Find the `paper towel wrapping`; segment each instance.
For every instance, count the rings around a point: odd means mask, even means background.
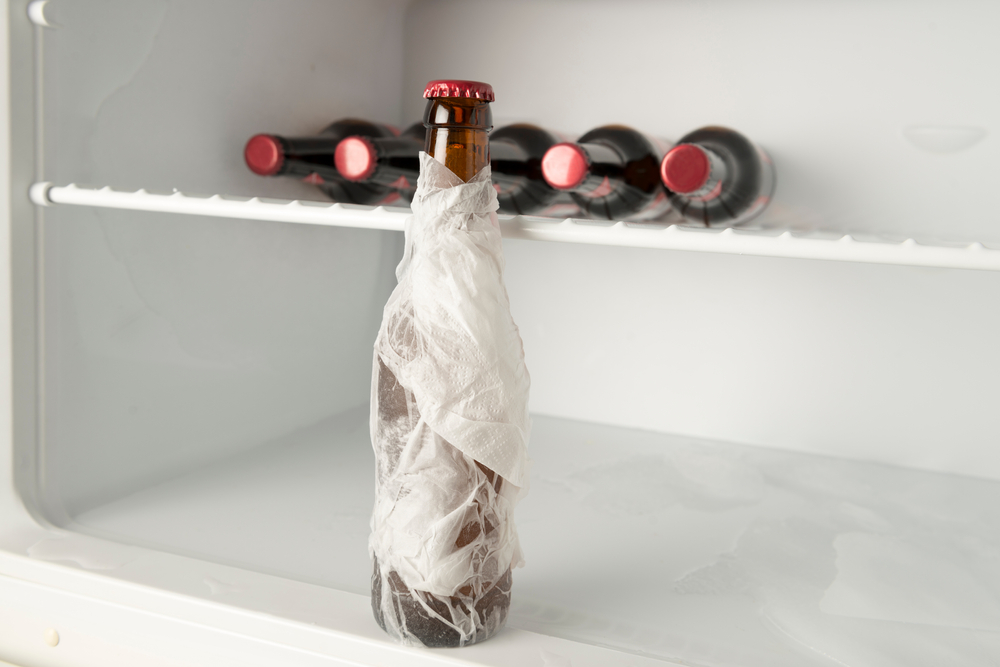
[[[527,405],[529,383],[520,335],[512,319],[503,278],[504,266],[500,232],[496,216],[497,198],[488,166],[466,184],[439,162],[421,152],[419,178],[411,216],[405,224],[405,252],[396,272],[399,283],[386,304],[374,352],[371,431],[378,466],[370,548],[385,577],[395,571],[409,589],[462,600],[446,621],[465,637],[476,632],[476,620],[460,618],[497,579],[523,562],[512,515],[514,505],[527,488],[529,419]],[[486,468],[504,478],[491,480]]]

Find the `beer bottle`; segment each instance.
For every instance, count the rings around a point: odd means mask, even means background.
[[[502,278],[503,265],[495,198],[488,176],[492,89],[488,84],[466,81],[431,81],[425,91],[425,149],[412,219],[407,222],[405,255],[397,271],[399,282],[384,310],[373,361],[371,434],[376,461],[376,498],[369,549],[373,557],[372,606],[375,618],[384,631],[403,643],[431,647],[464,646],[490,638],[504,626],[510,605],[511,569],[522,561],[511,512],[526,481],[527,398],[528,380],[520,337],[511,317]]]
[[[388,126],[357,119],[342,119],[331,124],[317,135],[309,136],[286,137],[273,134],[257,134],[249,139],[244,150],[244,159],[251,171],[262,176],[284,176],[300,179],[315,185],[334,201],[366,205],[401,204],[398,192],[389,186],[377,184],[349,182],[340,176],[335,167],[335,150],[341,140],[352,135],[389,138],[397,134]]]
[[[490,135],[491,166],[493,181],[498,193],[499,211],[506,214],[572,215],[577,209],[565,194],[549,186],[542,177],[541,162],[546,150],[560,141],[555,135],[534,125],[518,124],[501,128]],[[400,137],[380,138],[353,136],[343,139],[337,146],[335,160],[337,171],[342,178],[353,183],[364,183],[384,185],[398,189],[404,202],[411,201],[419,169],[418,154],[423,147],[425,139],[425,128],[421,122],[410,127]]]
[[[773,166],[767,154],[739,132],[723,127],[704,127],[686,135],[664,156],[660,170],[662,181],[668,191],[668,197],[673,207],[685,218],[712,227],[730,226],[744,223],[759,214],[769,202],[773,192],[775,182]]]
[[[660,181],[658,170],[666,145],[658,140],[645,136],[629,127],[610,125],[596,128],[586,133],[575,143],[561,143],[549,148],[542,161],[542,169],[545,180],[554,188],[568,192],[584,214],[594,218],[613,220],[649,220],[663,216],[670,207]]]
[[[352,183],[361,183],[392,188],[399,192],[402,203],[408,204],[412,199],[419,170],[419,152],[423,147],[426,131],[421,121],[412,125],[397,137],[376,137],[357,135],[346,137],[337,145],[335,153],[335,165],[340,177]]]
[[[545,129],[529,124],[513,124],[501,128],[490,134],[490,145],[492,178],[498,192],[499,211],[503,213],[569,216],[576,212],[576,207],[566,194],[548,184],[542,173],[542,160],[547,150],[560,141],[558,137]]]

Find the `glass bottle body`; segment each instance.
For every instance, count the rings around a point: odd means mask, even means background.
[[[439,477],[449,480],[450,488],[435,486],[441,504],[448,506],[448,513],[462,515],[450,552],[470,555],[469,571],[474,573],[451,596],[437,595],[407,584],[398,571],[383,571],[384,566],[375,555],[372,580],[372,609],[381,628],[407,642],[414,642],[430,647],[455,647],[480,642],[494,635],[505,623],[510,604],[511,574],[509,566],[501,572],[487,545],[508,533],[506,514],[492,510],[497,498],[512,493],[501,476],[425,429],[413,388],[402,385],[382,358],[377,354],[373,387],[375,408],[373,416],[373,443],[376,453],[378,485],[391,478],[405,461],[419,458],[431,448],[437,449],[435,456],[423,456],[432,466],[447,468]],[[425,152],[467,182],[490,163],[488,134],[493,120],[488,102],[472,98],[430,98],[425,113]],[[394,313],[389,327],[404,348],[413,337],[412,313]]]
[[[350,182],[390,188],[398,193],[403,204],[407,204],[412,200],[419,171],[419,151],[423,148],[426,132],[422,123],[418,122],[410,126],[398,136],[386,137],[349,136],[338,144],[335,155],[335,164],[340,177]]]
[[[547,149],[561,140],[553,134],[531,124],[517,124],[500,128],[489,135],[490,164],[501,213],[570,216],[578,210],[568,195],[549,186],[542,175],[541,161]],[[336,146],[336,167],[340,177],[351,182],[385,186],[397,189],[403,202],[411,202],[419,170],[418,152],[423,148],[440,149],[440,145],[425,146],[426,132],[422,122],[408,128],[399,137],[377,138],[350,136]]]
[[[727,128],[714,126],[701,128],[684,136],[664,158],[661,167],[661,175],[672,207],[688,220],[710,227],[722,227],[743,224],[761,213],[770,201],[775,185],[774,169],[770,159],[765,152],[740,133]],[[702,172],[693,176],[692,170]]]
[[[317,135],[288,137],[270,134],[256,135],[249,140],[244,151],[244,157],[251,170],[260,175],[296,178],[316,186],[333,201],[367,205],[405,205],[394,188],[374,183],[354,183],[343,178],[336,169],[335,160],[336,149],[341,140],[352,135],[374,138],[394,138],[397,132],[388,126],[359,119],[343,119],[330,124]]]
[[[543,161],[543,170],[547,181],[555,187],[569,192],[573,200],[588,217],[608,220],[650,220],[663,216],[669,209],[666,193],[659,179],[659,166],[667,145],[658,139],[651,138],[625,126],[610,125],[596,128],[581,136],[575,144],[560,144],[549,150]]]
[[[559,142],[560,138],[545,129],[529,124],[514,124],[497,129],[490,136],[491,169],[501,213],[525,215],[557,215],[565,217],[574,214],[577,209],[568,195],[552,187],[545,181],[542,171],[542,160],[548,149]]]

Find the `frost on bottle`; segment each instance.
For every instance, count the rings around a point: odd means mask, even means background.
[[[257,134],[250,138],[244,148],[244,160],[251,171],[262,176],[282,176],[299,179],[316,186],[334,201],[366,205],[405,205],[397,190],[389,186],[376,183],[360,183],[348,181],[339,175],[335,163],[335,151],[341,140],[352,135],[374,138],[393,138],[398,132],[389,126],[358,119],[342,119],[331,124],[317,135],[288,137],[272,134]]]
[[[502,247],[496,215],[497,195],[490,178],[488,133],[491,127],[492,89],[486,84],[464,81],[438,81],[427,84],[424,123],[427,130],[412,215],[406,223],[404,255],[396,271],[398,283],[386,305],[375,345],[370,429],[376,458],[376,496],[369,547],[373,558],[372,605],[376,620],[387,633],[405,644],[433,647],[465,646],[492,637],[504,624],[509,610],[513,568],[523,563],[512,511],[527,482],[528,380],[519,333],[512,319],[504,283]]]
[[[586,133],[575,143],[560,143],[550,148],[542,160],[543,177],[554,188],[569,192],[574,201],[587,216],[610,220],[652,220],[662,216],[670,209],[659,176],[660,161],[667,146],[664,142],[646,136],[628,127],[612,125],[596,128]]]
[[[721,227],[741,224],[760,214],[772,198],[775,181],[773,165],[767,154],[740,133],[724,127],[704,127],[686,135],[665,155],[661,165],[661,177],[673,207],[685,218],[712,227]]]

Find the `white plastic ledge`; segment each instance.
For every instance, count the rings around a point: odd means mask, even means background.
[[[665,227],[618,223],[597,225],[593,221],[559,220],[521,216],[500,216],[504,238],[763,256],[982,270],[1000,270],[1000,250],[988,249],[978,242],[963,246],[928,245],[909,239],[902,242],[860,241],[847,234],[838,238],[812,238],[787,231],[776,235],[775,230],[713,230],[673,225]],[[75,185],[55,186],[48,182],[31,185],[30,199],[37,205],[65,204],[258,220],[402,231],[409,210],[403,209],[302,201],[213,196],[203,197],[180,193],[158,194],[145,191],[121,192],[106,187],[98,189],[82,188]]]

